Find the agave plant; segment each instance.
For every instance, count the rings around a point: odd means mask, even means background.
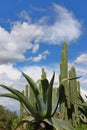
[[[17,126],[18,127],[22,124],[26,122],[29,124],[29,130],[32,130],[33,127],[33,130],[43,130],[41,129],[48,130],[54,130],[52,129],[59,130],[73,130],[72,126],[66,122],[64,120],[55,118],[54,115],[57,109],[59,103],[61,102],[63,94],[63,85],[61,84],[58,89],[58,90],[54,99],[52,98],[54,78],[55,77],[55,73],[53,73],[53,75],[50,81],[50,82],[46,79],[41,80],[42,92],[42,93],[39,92],[37,84],[34,82],[32,78],[27,75],[23,72],[22,73],[23,75],[27,81],[29,85],[32,89],[34,94],[36,103],[36,107],[31,105],[31,104],[28,98],[24,96],[21,92],[13,88],[9,87],[5,85],[0,84],[1,87],[6,89],[7,90],[11,92],[12,93],[8,93],[2,94],[0,96],[5,97],[7,97],[15,99],[22,103],[25,108],[26,110],[27,108],[27,113],[29,113],[29,116],[21,119]],[[69,79],[66,79],[63,81],[67,80]]]
[[[87,102],[85,102],[83,98],[79,93],[79,98],[81,103],[75,103],[77,104],[80,111],[81,112],[80,117],[80,118],[82,122],[87,124]]]

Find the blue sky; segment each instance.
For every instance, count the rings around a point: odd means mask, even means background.
[[[21,90],[25,87],[26,82],[23,78],[20,71],[21,70],[25,72],[31,76],[36,81],[40,78],[41,72],[41,68],[44,67],[47,73],[48,78],[49,80],[51,75],[54,70],[56,72],[55,83],[59,82],[58,81],[59,69],[59,64],[61,59],[60,56],[60,52],[62,48],[62,44],[64,40],[66,40],[68,44],[68,48],[69,68],[74,65],[76,67],[77,75],[82,75],[84,76],[80,79],[81,85],[81,92],[83,96],[83,98],[87,91],[86,85],[87,83],[87,77],[86,73],[87,65],[87,13],[86,15],[87,9],[87,1],[85,0],[84,1],[80,0],[77,2],[74,0],[66,0],[68,1],[62,0],[63,1],[57,0],[5,0],[1,0],[0,3],[0,83],[7,84],[16,88],[20,90]],[[10,108],[13,107],[13,103],[10,99],[1,98],[0,103],[5,106]],[[5,90],[1,89],[0,89],[0,93],[1,93]],[[18,108],[15,104],[14,109]]]

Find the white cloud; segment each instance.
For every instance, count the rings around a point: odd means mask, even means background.
[[[12,87],[19,88],[17,89],[22,90],[24,86],[24,84],[27,83],[23,81],[23,83],[22,80],[23,80],[22,77],[21,72],[16,68],[12,66],[14,65],[11,64],[7,64],[9,65],[0,65],[0,84],[4,84],[8,85]]]
[[[26,20],[29,24],[31,22],[31,18],[29,16],[28,12],[25,10],[21,11],[21,13],[19,14],[20,15],[18,16],[24,20]]]
[[[75,18],[72,12],[70,12],[65,8],[59,5],[55,4],[54,5],[54,13],[55,11],[54,15],[57,15],[54,17],[56,17],[53,25],[49,26],[45,26],[47,27],[45,28],[47,33],[45,34],[47,35],[45,35],[43,40],[49,42],[51,44],[60,44],[63,40],[67,40],[65,41],[70,42],[77,39],[81,34],[81,25],[79,21]]]
[[[2,75],[2,73],[4,78],[5,76],[5,75],[12,80],[14,80],[20,78],[21,74],[22,73],[17,70],[19,69],[14,68],[14,70],[12,64],[7,64],[9,65],[0,65],[0,75]]]
[[[0,28],[0,63],[7,63],[15,61],[22,61],[26,60],[26,58],[24,54],[29,50],[30,50],[31,48],[33,53],[37,51],[38,50],[41,43],[52,44],[59,44],[64,40],[70,42],[77,39],[81,34],[81,26],[80,22],[76,19],[72,13],[64,7],[60,6],[61,5],[54,4],[51,11],[53,11],[52,14],[53,12],[54,20],[52,17],[51,15],[47,16],[42,16],[42,18],[34,22],[30,21],[32,22],[14,22],[12,25],[10,32],[5,29],[1,27]],[[25,11],[22,11],[20,15],[25,19],[27,20],[32,19],[27,15],[29,14]],[[53,19],[53,23],[51,25],[50,22],[51,20]]]
[[[26,85],[26,81],[22,78],[21,72],[16,68],[12,66],[14,65],[11,64],[7,64],[9,65],[0,65],[0,84],[4,84],[10,87],[16,88],[17,89],[21,91],[23,90],[25,85]],[[10,98],[1,98],[0,96],[0,104],[6,107],[7,108],[11,109],[13,111],[19,110],[19,103],[17,101],[9,99]],[[0,93],[4,93],[7,92],[5,89],[1,88],[1,85],[0,88]]]
[[[31,57],[27,60],[34,62],[38,62],[42,60],[45,60],[47,56],[49,53],[49,51],[47,50],[45,51],[41,54],[37,54],[39,55],[35,57]]]
[[[37,51],[39,48],[39,44],[36,43],[34,46],[33,44],[32,53],[38,52]]]
[[[78,63],[80,63],[87,64],[87,54],[81,54],[80,56],[76,58],[75,62]]]

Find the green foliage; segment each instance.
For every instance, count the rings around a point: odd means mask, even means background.
[[[22,124],[27,122],[28,126],[28,130],[30,127],[30,130],[35,130],[39,129],[40,130],[44,129],[45,130],[50,129],[50,130],[54,128],[57,130],[73,130],[73,127],[72,129],[71,125],[75,127],[78,125],[83,116],[82,114],[86,115],[86,119],[87,117],[87,110],[85,106],[81,105],[83,103],[80,95],[80,85],[78,81],[76,80],[80,78],[80,75],[78,78],[76,75],[75,67],[72,66],[69,72],[68,71],[68,58],[67,54],[68,52],[67,48],[67,44],[65,41],[63,44],[63,49],[61,52],[61,60],[62,58],[60,65],[60,74],[59,79],[60,83],[59,88],[55,89],[54,90],[53,86],[55,74],[54,72],[53,75],[49,83],[48,79],[46,77],[46,73],[42,67],[42,72],[41,79],[37,81],[37,83],[34,82],[33,79],[24,73],[22,71],[23,76],[24,76],[28,83],[28,85],[26,85],[25,91],[21,92],[17,90],[1,84],[0,86],[3,88],[4,88],[11,92],[12,93],[8,93],[2,94],[0,96],[12,98],[17,100],[21,103],[20,108],[21,121],[18,124],[19,127]],[[58,105],[60,106],[60,110],[62,119],[56,119],[54,115],[57,109]],[[70,122],[69,123],[69,124],[65,122],[66,121]],[[28,92],[28,91],[30,91],[30,96]],[[25,113],[24,112],[27,112],[27,114]],[[24,117],[23,112],[25,115]]]
[[[87,130],[87,125],[80,124],[74,129],[77,130]]]
[[[11,128],[14,128],[14,119],[15,121],[18,117],[16,113],[14,112],[12,112],[8,109],[7,109],[0,105],[0,130],[14,130]],[[17,121],[16,124],[17,126]]]
[[[48,129],[46,128],[50,127],[50,130],[52,130],[54,128],[57,130],[73,130],[72,126],[65,122],[64,120],[55,118],[53,116],[55,113],[59,103],[61,102],[61,98],[60,98],[62,93],[60,88],[61,88],[62,85],[60,85],[58,91],[56,93],[57,96],[54,96],[54,100],[52,99],[53,89],[53,85],[54,81],[55,73],[53,75],[50,81],[50,83],[46,78],[45,76],[45,78],[41,80],[42,93],[40,93],[39,89],[38,91],[39,87],[29,76],[22,72],[23,75],[28,82],[30,88],[32,88],[34,95],[36,103],[36,108],[32,105],[27,97],[22,93],[17,90],[4,85],[0,84],[1,87],[6,89],[11,92],[11,94],[7,95],[6,93],[6,97],[13,98],[19,101],[23,104],[24,108],[27,109],[27,113],[30,115],[28,117],[22,118],[20,122],[19,122],[17,127],[21,126],[20,125],[24,123],[28,123],[29,125],[30,130],[32,129],[30,128],[34,128],[34,130],[41,129],[41,130],[44,129]],[[5,96],[5,94],[1,95],[0,96]],[[59,95],[59,91],[60,89],[60,94]],[[67,78],[66,80],[68,80]],[[45,96],[43,95],[45,94]],[[45,90],[45,93],[44,92]]]
[[[79,98],[81,102],[80,103],[76,102],[73,102],[78,106],[80,113],[81,111],[80,118],[81,122],[85,123],[86,125],[87,123],[87,101],[86,103],[80,94],[79,97]]]

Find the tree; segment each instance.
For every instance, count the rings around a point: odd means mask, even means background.
[[[12,130],[12,126],[14,122],[14,120],[18,118],[17,114],[15,113],[17,112],[13,112],[8,109],[7,109],[1,105],[0,106],[0,130]]]

